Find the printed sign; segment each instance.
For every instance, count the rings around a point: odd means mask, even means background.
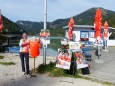
[[[50,35],[50,31],[48,30],[41,29],[40,36],[41,37],[49,37]]]
[[[46,37],[48,38],[45,38],[41,37],[40,39],[43,45],[47,45],[50,44],[50,38]]]
[[[68,45],[68,43],[67,39],[62,39],[61,42],[62,45]]]
[[[80,45],[79,42],[69,42],[69,49],[80,49]]]
[[[81,38],[88,38],[88,32],[81,32]]]
[[[82,60],[78,61],[80,60],[77,60],[77,69],[85,68],[88,67],[88,64],[84,63],[83,62]]]
[[[59,53],[56,59],[56,67],[59,68],[68,69],[69,70],[70,69],[71,61],[72,54],[70,50],[61,50],[61,49],[58,51]]]

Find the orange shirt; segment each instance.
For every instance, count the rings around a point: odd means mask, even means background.
[[[33,58],[37,58],[35,57],[39,56],[40,52],[40,43],[38,39],[34,39],[36,40],[30,40],[30,54]]]

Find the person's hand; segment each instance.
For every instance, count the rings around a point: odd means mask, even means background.
[[[24,44],[26,41],[26,39],[23,39]]]

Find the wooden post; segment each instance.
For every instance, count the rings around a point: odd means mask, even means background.
[[[35,60],[36,60],[34,56],[34,72],[35,70]]]

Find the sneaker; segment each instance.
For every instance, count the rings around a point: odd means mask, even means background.
[[[29,74],[26,75],[27,78],[31,78],[31,75]]]
[[[26,75],[26,73],[24,72],[22,72],[22,75]]]

